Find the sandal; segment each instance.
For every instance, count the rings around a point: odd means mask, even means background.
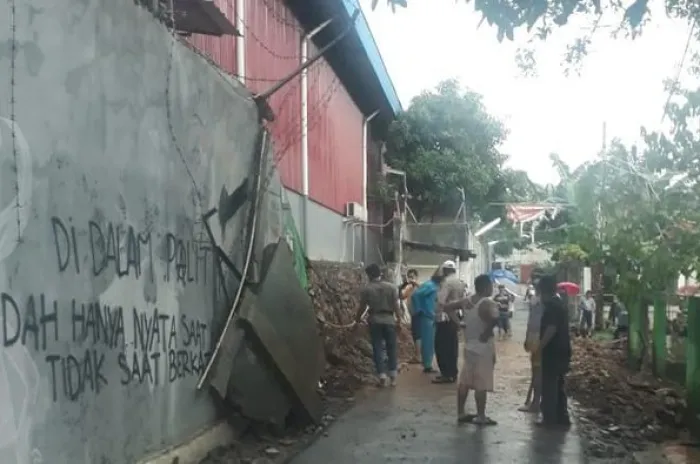
[[[434,384],[448,384],[455,383],[456,379],[451,377],[450,377],[439,376],[432,380],[433,385]]]
[[[488,417],[480,418],[481,417],[477,417],[473,419],[472,423],[477,425],[486,426],[493,426],[498,425],[496,421]]]
[[[459,424],[467,423],[471,423],[478,416],[475,414],[464,414],[466,415],[459,416],[457,420]]]
[[[525,405],[518,408],[519,413],[520,412],[533,413],[539,413],[539,408],[535,406],[529,405]]]

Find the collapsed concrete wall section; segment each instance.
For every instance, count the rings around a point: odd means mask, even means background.
[[[135,462],[144,455],[184,440],[214,420],[216,414],[207,393],[195,394],[195,384],[208,358],[214,334],[229,308],[220,296],[213,256],[202,227],[201,214],[220,203],[222,192],[233,192],[250,172],[258,126],[255,108],[248,94],[175,39],[148,12],[128,1],[40,0],[11,0],[0,5],[0,303],[3,344],[0,353],[0,464],[50,462],[55,464]],[[217,242],[236,263],[241,261],[244,213],[228,217],[218,216],[212,228]]]

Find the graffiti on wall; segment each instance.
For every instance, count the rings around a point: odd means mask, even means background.
[[[47,225],[52,232],[56,268],[59,273],[86,274],[91,279],[109,272],[115,277],[97,300],[62,299],[43,293],[18,296],[8,292],[0,292],[0,306],[2,342],[5,349],[20,345],[39,354],[46,364],[49,375],[49,391],[53,401],[76,401],[88,393],[97,395],[112,383],[124,386],[146,383],[154,387],[188,377],[198,377],[208,361],[210,344],[208,322],[199,315],[195,317],[179,312],[179,294],[190,285],[206,286],[211,279],[209,247],[195,240],[182,239],[171,232],[160,234],[160,245],[155,248],[156,234],[148,231],[136,231],[134,227],[126,224],[88,222],[84,225],[74,224],[72,220],[53,216]],[[138,290],[148,284],[160,289],[161,301]],[[59,349],[67,343],[71,348],[69,354]],[[111,378],[118,372],[120,378]]]
[[[194,238],[194,233],[182,237],[174,231],[158,231],[152,226],[139,231],[128,218],[112,222],[100,219],[81,222],[73,218],[56,216],[32,220],[38,229],[47,231],[49,253],[37,279],[53,274],[78,284],[68,286],[78,291],[44,289],[31,293],[14,289],[10,283],[16,270],[8,266],[9,258],[27,246],[24,235],[32,212],[33,169],[42,166],[47,160],[33,159],[22,131],[9,120],[0,118],[0,165],[11,163],[16,183],[13,194],[0,199],[0,375],[0,460],[8,458],[18,464],[42,462],[41,452],[32,448],[31,436],[34,425],[43,421],[50,402],[71,402],[95,399],[108,388],[146,387],[152,390],[190,378],[198,378],[210,358],[210,314],[206,300],[214,282],[212,255],[210,245]],[[7,135],[14,129],[16,151],[7,148]],[[199,301],[202,307],[191,307],[191,301]],[[193,290],[188,299],[183,297],[189,288]],[[182,301],[188,301],[187,309],[181,308]]]
[[[38,367],[26,346],[20,345],[3,347],[0,353],[0,407],[4,411],[0,420],[0,451],[11,454],[17,464],[27,464],[41,461],[39,452],[31,448],[30,434],[33,423],[40,419],[44,411],[40,393],[40,376]],[[20,127],[11,120],[0,117],[0,165],[7,159],[12,160],[16,184],[13,198],[7,200],[0,197],[0,285],[7,286],[8,278],[3,261],[15,251],[22,238],[31,211],[33,160],[28,144]],[[8,149],[7,136],[14,131],[16,154]],[[3,322],[11,332],[17,330],[16,321],[7,321],[3,316]]]

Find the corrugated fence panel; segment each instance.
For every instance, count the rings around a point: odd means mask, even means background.
[[[344,212],[345,204],[349,202],[362,203],[362,135],[363,115],[329,65],[322,58],[312,69],[309,75],[309,161],[310,197],[317,202],[340,213]],[[310,54],[316,54],[316,47],[310,47]]]
[[[244,33],[246,38],[246,67],[247,85],[254,93],[263,91],[294,70],[300,65],[300,55],[301,27],[291,12],[287,9],[282,0],[246,0]],[[297,77],[282,88],[268,100],[275,114],[275,121],[269,124],[282,181],[286,187],[301,192],[301,149],[300,78]]]
[[[188,39],[196,48],[209,57],[222,69],[230,74],[236,74],[236,40],[234,36],[227,35],[218,37],[195,34]],[[214,2],[231,23],[235,24],[235,0],[214,0]]]

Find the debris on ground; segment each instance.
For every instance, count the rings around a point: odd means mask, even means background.
[[[591,447],[595,454],[608,456],[612,453],[639,451],[652,443],[676,438],[683,432],[686,419],[687,407],[682,389],[678,386],[655,378],[648,373],[634,372],[627,368],[627,339],[603,342],[587,338],[578,338],[573,340],[573,355],[571,371],[568,377],[568,390],[581,407],[581,426],[592,441]]]
[[[372,350],[366,325],[355,328],[353,324],[359,305],[359,293],[366,280],[363,267],[353,263],[320,262],[310,262],[309,273],[309,290],[318,322],[318,329],[323,341],[326,365],[320,381],[319,392],[322,396],[325,412],[319,424],[310,424],[303,427],[293,426],[280,430],[269,430],[262,423],[248,428],[234,444],[214,448],[199,464],[220,464],[232,462],[255,464],[275,464],[284,462],[315,439],[326,434],[327,429],[337,417],[353,406],[356,394],[364,386],[375,382]],[[399,361],[408,359],[414,352],[409,327],[404,327],[399,334]]]
[[[321,379],[321,391],[325,394],[335,396],[349,396],[363,386],[375,382],[372,350],[366,326],[354,327],[353,322],[359,307],[360,290],[366,282],[363,266],[353,263],[342,263],[322,261],[310,262],[309,273],[309,291],[319,323],[319,331],[323,341],[326,360],[326,367]],[[412,343],[409,327],[403,327],[399,334],[399,360],[404,361],[412,355]]]

